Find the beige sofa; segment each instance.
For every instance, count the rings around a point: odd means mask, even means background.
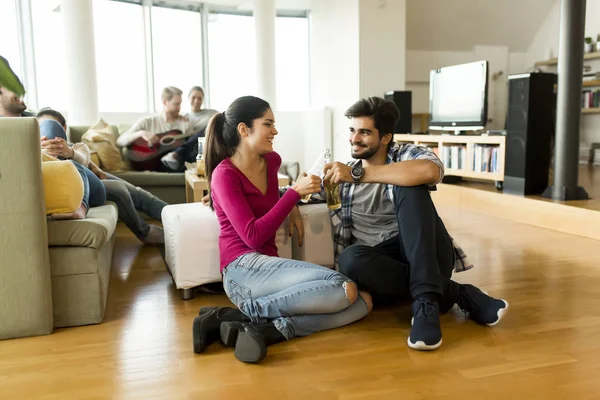
[[[142,172],[134,171],[112,173],[116,176],[144,189],[158,197],[169,204],[174,204],[185,203],[185,178],[184,173],[174,173],[154,172],[146,171]],[[80,142],[83,135],[89,128],[89,126],[69,126],[68,139],[74,143]],[[118,127],[112,126],[114,132],[118,135]]]
[[[92,208],[85,220],[69,221],[46,221],[44,193],[40,155],[39,125],[35,118],[0,118],[0,217],[1,221],[0,242],[0,339],[39,335],[51,333],[53,328],[98,323],[103,320],[107,300],[108,286],[117,219],[117,208],[112,204]]]

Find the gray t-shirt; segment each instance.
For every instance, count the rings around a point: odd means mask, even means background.
[[[193,131],[196,133],[206,127],[212,116],[218,113],[218,111],[211,109],[203,109],[197,113],[191,112],[188,114],[188,118]]]
[[[357,244],[374,246],[397,235],[398,233],[398,225],[392,202],[386,195],[386,184],[362,183],[357,185],[354,189],[352,205],[352,220],[353,224],[352,228],[353,244]]]

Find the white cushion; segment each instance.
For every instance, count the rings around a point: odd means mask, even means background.
[[[218,239],[220,228],[215,213],[201,203],[190,203],[165,206],[162,212],[162,221],[165,232],[165,255],[166,261],[178,289],[188,289],[209,283],[222,281],[220,270]],[[292,245],[289,235],[289,227],[287,221],[277,230],[276,240],[279,256],[283,258],[292,258]]]
[[[301,260],[330,268],[334,268],[334,252],[332,226],[328,207],[324,204],[312,204],[310,205],[304,205],[299,207],[303,218],[305,234],[302,247],[298,246],[296,235],[292,242],[292,259]]]

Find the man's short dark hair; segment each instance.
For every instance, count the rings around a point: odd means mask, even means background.
[[[55,110],[48,107],[40,109],[35,117],[39,118],[43,116],[49,116],[55,119],[59,122],[61,126],[66,126],[66,120],[64,116],[59,112]]]
[[[389,133],[394,133],[397,122],[400,116],[400,113],[396,105],[392,102],[376,96],[371,96],[373,97],[364,98],[358,101],[348,108],[344,114],[347,118],[362,117],[369,117],[373,118],[375,128],[378,130],[381,137]]]

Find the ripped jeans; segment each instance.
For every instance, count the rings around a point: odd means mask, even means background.
[[[348,278],[334,270],[306,262],[263,255],[259,253],[249,253],[239,257],[228,265],[223,271],[224,288],[230,300],[255,323],[272,322],[288,341],[297,336],[306,336],[319,331],[340,327],[359,320],[368,314],[368,308],[362,297],[358,296],[356,301],[352,304],[348,300],[345,289],[346,282],[353,282]]]

